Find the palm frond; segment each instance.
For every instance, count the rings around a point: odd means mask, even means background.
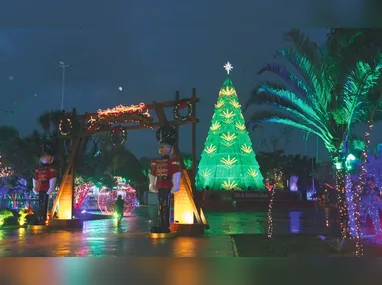
[[[273,63],[268,63],[270,64],[266,64],[263,68],[259,70],[258,74],[261,74],[265,72],[269,72],[273,73],[277,75],[282,79],[283,79],[285,83],[292,87],[292,89],[300,95],[306,98],[308,93],[308,88],[302,79],[299,78],[291,73],[286,67],[279,64]]]
[[[336,148],[332,145],[331,140],[322,134],[324,133],[319,132],[312,128],[298,121],[294,118],[290,116],[284,114],[280,114],[280,112],[264,111],[259,111],[254,113],[254,114],[251,118],[247,123],[249,127],[259,123],[273,123],[285,125],[292,127],[311,133],[315,134],[323,140],[325,145],[330,152],[335,151]]]
[[[306,35],[297,29],[293,29],[285,34],[285,40],[293,44],[293,48],[285,48],[279,51],[278,55],[282,56],[286,59],[295,67],[296,71],[300,73],[307,85],[312,87],[311,90],[319,90],[319,87],[326,81],[322,81],[322,76],[321,67],[324,62],[322,49]]]
[[[372,64],[374,60],[378,57],[382,50],[382,29],[334,29],[331,36],[330,36],[326,46],[329,51],[326,61],[327,68],[331,70],[331,75],[333,82],[344,82],[348,70],[353,69],[357,62],[362,61]]]
[[[312,104],[307,100],[303,98],[284,86],[285,85],[270,83],[272,82],[264,82],[256,88],[254,92],[251,103],[252,102],[260,103],[263,102],[275,103],[291,109],[293,109],[306,114],[313,120],[321,122],[321,118],[317,113],[315,109],[312,108]]]
[[[278,52],[278,55],[283,57],[293,66],[297,73],[301,76],[307,87],[311,92],[317,88],[321,85],[319,76],[318,78],[312,64],[307,57],[301,54],[296,50],[292,48],[284,48]]]
[[[286,40],[292,43],[293,47],[283,48],[278,54],[289,62],[294,68],[296,72],[276,63],[267,64],[259,73],[270,72],[276,74],[285,82],[285,86],[264,82],[258,86],[248,102],[248,105],[258,104],[272,106],[276,110],[272,112],[256,112],[251,119],[251,123],[262,122],[270,122],[282,124],[316,134],[321,138],[333,158],[337,158],[347,144],[349,137],[351,124],[365,119],[365,115],[369,113],[371,102],[375,102],[374,107],[379,105],[382,96],[374,95],[376,87],[381,80],[382,61],[378,48],[382,48],[382,36],[373,42],[381,45],[373,46],[365,41],[372,33],[366,29],[344,30],[332,31],[328,45],[320,47],[298,30],[292,30],[286,36]],[[360,53],[354,52],[354,47],[359,48]],[[367,47],[363,47],[361,43],[365,43]],[[379,33],[374,31],[374,36]]]
[[[312,66],[318,67],[322,64],[323,58],[322,52],[319,46],[306,35],[303,33],[298,29],[292,29],[286,33],[284,37],[286,41],[291,42],[300,54],[306,57],[312,64]]]
[[[350,127],[350,124],[355,121],[360,121],[368,114],[367,109],[362,107],[368,100],[367,96],[373,89],[378,83],[381,77],[382,61],[377,60],[373,63],[376,65],[371,65],[366,62],[360,61],[358,62],[353,70],[349,72],[346,80],[343,85],[343,108],[342,108],[345,117],[344,120],[348,122],[348,126]]]
[[[258,105],[267,105],[274,108],[279,112],[283,112],[284,116],[287,114],[293,118],[293,119],[298,121],[321,133],[326,140],[330,140],[332,138],[329,131],[324,123],[325,121],[320,118],[310,106],[310,105],[303,101],[299,102],[295,95],[287,89],[283,89],[279,85],[278,91],[282,93],[282,95],[285,90],[287,96],[278,96],[278,93],[274,93],[262,92],[255,94],[254,98],[256,98]],[[271,84],[269,85],[264,85],[269,87]]]

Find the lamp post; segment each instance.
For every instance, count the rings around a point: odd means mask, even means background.
[[[59,67],[62,68],[63,72],[62,73],[62,86],[61,103],[61,110],[64,110],[64,101],[65,85],[65,72],[66,68],[71,67],[71,65],[68,65],[66,64],[62,61],[59,62]]]

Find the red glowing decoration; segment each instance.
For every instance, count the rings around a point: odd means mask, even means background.
[[[266,187],[268,191],[272,191],[275,186],[275,185],[270,183],[268,179],[267,179],[264,184],[265,184],[265,188]]]
[[[178,103],[178,107],[181,109],[185,109],[186,105],[187,107],[188,102],[186,101],[180,101],[182,102]]]
[[[180,121],[183,122],[189,120],[193,115],[193,106],[192,102],[186,100],[182,100],[184,101],[181,101],[177,104],[174,106],[173,111],[174,118],[176,121]],[[185,109],[187,106],[187,111],[186,115],[181,115],[180,112],[181,109]]]
[[[121,133],[122,127],[123,126],[117,125],[119,126],[115,126],[112,130],[112,133],[116,135],[119,135]]]
[[[115,210],[115,206],[118,195],[122,195],[124,202],[124,216],[128,216],[132,214],[135,209],[136,205],[137,198],[136,194],[136,190],[132,188],[129,184],[123,183],[118,183],[117,189],[109,190],[104,186],[100,191],[98,197],[98,207],[100,211],[101,211],[103,215],[113,215]]]
[[[82,205],[87,196],[91,189],[93,185],[91,184],[85,183],[81,185],[76,187],[75,186],[74,197],[74,203],[73,205],[76,210],[81,208]]]

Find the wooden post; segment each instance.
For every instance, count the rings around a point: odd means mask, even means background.
[[[179,138],[180,140],[179,131],[179,125],[176,125],[177,138],[176,141],[175,145],[176,149],[179,149]],[[176,91],[175,96],[175,100],[178,101],[179,101],[180,97],[179,91]]]
[[[192,182],[193,188],[193,194],[195,198],[195,193],[196,189],[195,185],[196,171],[196,122],[193,122],[192,125],[192,179],[194,182],[193,184]],[[196,118],[196,102],[194,102],[192,103],[193,107],[193,117]],[[196,99],[196,90],[194,87],[192,90],[192,98]]]

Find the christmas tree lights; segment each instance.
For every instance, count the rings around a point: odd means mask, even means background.
[[[213,117],[204,148],[196,177],[196,183],[197,189],[222,190],[265,190],[263,182],[263,178],[248,133],[236,91],[231,79],[228,75],[223,84],[220,90]],[[228,74],[233,66],[228,63],[224,66]]]

